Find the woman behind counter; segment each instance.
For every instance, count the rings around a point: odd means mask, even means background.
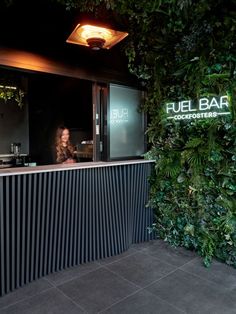
[[[74,149],[70,142],[70,133],[68,128],[64,126],[59,126],[56,132],[55,146],[56,148],[56,162],[59,163],[67,164],[70,163],[75,163],[76,161],[74,153]]]

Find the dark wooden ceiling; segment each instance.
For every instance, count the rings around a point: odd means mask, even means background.
[[[121,71],[128,74],[127,61],[123,49],[123,43],[121,42],[109,50],[102,49],[99,51],[93,51],[86,47],[66,43],[66,40],[74,28],[81,20],[92,19],[92,15],[88,16],[77,11],[67,11],[65,7],[52,0],[14,0],[12,5],[7,7],[0,3],[1,18],[0,21],[0,46],[5,47],[23,50],[40,54],[71,65],[93,68],[101,67],[115,71]],[[108,26],[109,23],[109,14],[103,18]],[[110,16],[110,22],[113,23],[112,27],[114,27],[114,19]]]

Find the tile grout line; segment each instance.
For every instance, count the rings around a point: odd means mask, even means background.
[[[195,257],[185,263],[180,266],[174,265],[156,256],[154,256],[150,254],[146,253],[148,252],[143,252],[144,254],[159,260],[161,262],[165,263],[170,266],[173,266],[178,268],[183,266],[197,258],[198,256]]]
[[[54,286],[55,287],[57,287],[69,282],[79,278],[81,278],[86,275],[95,271],[101,268],[102,266],[100,264],[96,263],[98,267],[94,269],[84,273],[84,274],[76,276],[67,280],[61,282],[57,284],[49,279],[48,279],[45,276],[44,279],[47,279],[48,282]],[[50,276],[50,275],[51,274],[47,275]],[[63,270],[62,271],[63,273]]]
[[[149,286],[150,285],[151,285],[168,276],[168,275],[173,273],[181,267],[181,266],[174,269],[164,275],[158,279],[143,287],[142,287],[127,279],[121,275],[116,273],[116,272],[108,268],[107,266],[111,265],[109,263],[108,265],[104,265],[104,268],[110,272],[114,274],[124,280],[131,284],[136,286],[137,287],[141,289],[143,289]],[[161,260],[157,258],[154,259],[156,259],[162,263],[167,264],[169,266],[176,267],[176,266],[166,263]],[[145,255],[147,255],[146,253]],[[118,262],[117,260],[116,262]]]
[[[77,307],[82,310],[83,310],[85,314],[88,313],[81,305],[76,302],[71,298],[67,295],[61,290],[57,287],[55,287],[57,291],[61,293],[63,295],[75,305],[77,306],[75,307]]]
[[[227,287],[223,284],[217,283],[214,281],[210,279],[203,277],[202,277],[195,273],[189,272],[191,271],[185,270],[180,268],[180,270],[186,273],[194,276],[200,279],[205,281],[206,282],[213,284],[217,286],[220,286],[226,289],[226,290],[229,289],[231,288]]]
[[[178,270],[182,270],[181,267],[186,264],[190,262],[189,260],[188,262],[182,265],[177,267],[178,266],[175,266],[176,268],[164,275],[158,279],[153,281],[153,282],[143,287],[145,289],[155,283],[156,283],[161,280],[172,274]],[[174,265],[167,263],[166,264],[170,266],[174,266]],[[164,263],[163,261],[157,258],[160,261]],[[194,260],[196,258],[195,256]]]
[[[134,285],[139,288],[139,289],[130,294],[122,299],[114,303],[108,307],[97,313],[100,314],[106,310],[126,299],[131,296],[143,290],[148,292],[159,299],[172,307],[177,309],[181,312],[185,314],[187,313],[184,310],[177,307],[173,304],[157,296],[149,291],[146,290],[146,288],[157,282],[162,279],[173,273],[181,267],[181,266],[174,269],[160,278],[147,285],[143,287],[141,287],[132,282],[120,275],[106,267],[104,267],[105,269],[119,277],[124,280],[133,285]],[[171,266],[174,266],[167,263],[165,263]],[[163,261],[160,262],[164,263]],[[158,260],[160,261],[159,258]]]
[[[139,289],[141,289],[143,288],[139,286],[125,278],[119,274],[118,274],[115,272],[111,270],[105,266],[104,265],[104,269],[113,274],[119,278],[125,281],[133,286],[137,287],[139,291]]]
[[[154,294],[149,291],[145,290],[145,288],[141,288],[137,290],[123,298],[115,302],[111,305],[98,312],[97,313],[97,314],[101,314],[105,311],[120,303],[139,292],[144,291],[149,293],[153,296],[157,298],[161,301],[169,305],[173,308],[174,308],[178,310],[184,314],[188,314],[185,311],[179,308],[165,300]]]
[[[51,290],[57,288],[53,286],[54,287],[51,287],[39,292],[39,293],[34,294],[30,296],[25,297],[18,301],[10,304],[1,308],[0,307],[0,311],[3,310],[4,310],[12,306],[27,300],[29,300],[36,296],[37,296],[43,293]]]
[[[142,288],[139,289],[133,292],[119,300],[115,302],[109,306],[98,312],[96,313],[98,314],[103,313],[103,312],[117,304],[118,304],[123,301],[130,297],[130,296],[134,295],[139,292],[143,290]]]
[[[110,265],[114,263],[118,262],[126,258],[134,255],[138,253],[139,252],[137,249],[136,251],[130,254],[120,258],[120,259],[115,260],[109,263],[108,261],[108,263],[104,263],[103,265],[103,263],[99,263],[99,259],[98,262],[101,266]],[[113,257],[118,256],[120,256],[118,255],[120,254],[116,255]],[[109,257],[109,258],[113,258],[111,257],[113,256]]]
[[[83,276],[93,272],[101,268],[107,266],[105,265],[110,265],[126,258],[133,255],[137,254],[140,250],[135,250],[135,252],[133,252],[126,256],[122,257],[121,258],[116,260],[109,263],[105,263],[105,264],[99,262],[101,259],[94,261],[93,262],[97,264],[97,268],[96,268],[81,275],[76,276],[67,280],[61,282],[57,284],[48,278],[46,278],[52,274],[58,273],[57,272],[51,273],[47,275],[44,277],[43,278],[47,280],[49,283],[53,285],[53,287],[57,287],[61,285],[69,282],[75,279],[77,279],[83,277]],[[66,270],[67,269],[63,269],[59,272],[62,272]],[[84,264],[79,264],[81,265],[77,265],[76,268],[82,265]],[[120,254],[116,255],[114,256],[120,256],[118,255]],[[68,269],[72,269],[73,267],[72,268],[68,268]],[[85,263],[87,264],[91,263],[89,262],[90,263]]]

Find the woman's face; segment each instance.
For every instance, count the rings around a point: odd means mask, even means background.
[[[61,140],[62,144],[67,144],[69,140],[69,135],[70,137],[69,130],[68,129],[64,129],[61,136]]]

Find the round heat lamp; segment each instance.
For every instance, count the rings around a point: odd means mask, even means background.
[[[89,46],[92,50],[100,50],[104,45],[106,41],[102,38],[94,37],[90,38],[89,38],[86,40]]]

